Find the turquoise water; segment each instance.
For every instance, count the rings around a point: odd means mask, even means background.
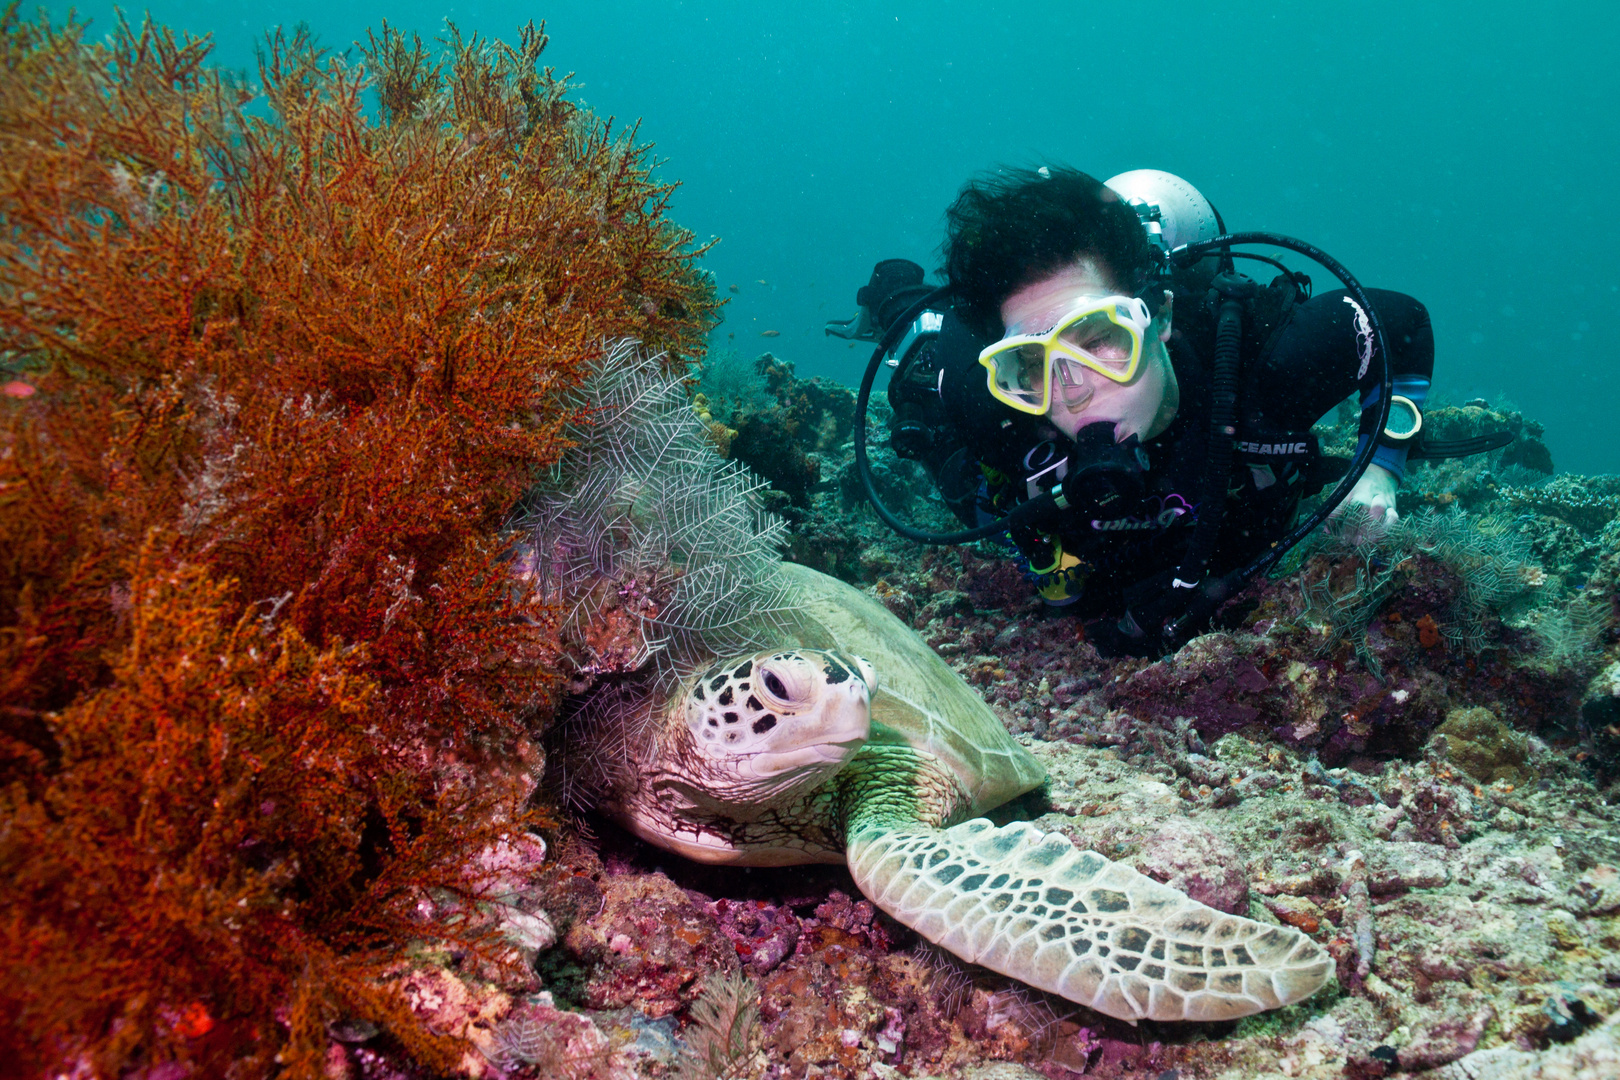
[[[822,335],[825,319],[847,317],[875,259],[898,255],[935,267],[944,209],[965,177],[998,163],[1067,162],[1103,178],[1131,168],[1162,168],[1185,176],[1216,203],[1231,228],[1275,230],[1313,241],[1347,265],[1365,284],[1408,291],[1430,306],[1437,335],[1436,392],[1454,401],[1481,396],[1544,421],[1557,466],[1577,472],[1620,472],[1620,229],[1620,152],[1614,106],[1620,99],[1620,16],[1601,0],[1524,6],[1497,2],[1260,5],[1118,4],[1106,10],[1073,3],[686,3],[609,0],[554,5],[264,2],[223,12],[217,3],[177,0],[149,9],[169,26],[214,35],[221,64],[247,70],[264,28],[306,21],[329,47],[342,48],[382,20],[431,35],[450,17],[465,31],[511,37],[523,20],[545,18],[552,41],[545,60],[584,84],[577,96],[605,115],[642,120],[643,139],[656,143],[664,177],[681,181],[674,216],[702,238],[722,238],[706,261],[730,301],[714,341],[748,353],[766,348],[796,363],[799,373],[856,381],[868,351]],[[80,4],[96,31],[110,24],[111,4]]]

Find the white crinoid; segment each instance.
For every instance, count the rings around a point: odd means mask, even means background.
[[[565,794],[574,802],[587,802],[615,765],[629,761],[644,738],[645,701],[714,656],[757,647],[790,600],[779,571],[784,524],[763,508],[758,493],[764,484],[738,464],[718,457],[693,409],[683,376],[668,369],[665,354],[649,354],[635,340],[614,341],[561,404],[578,418],[563,433],[571,445],[558,463],[527,493],[518,523],[526,547],[519,564],[531,589],[563,615],[562,633],[587,684],[598,676],[635,675],[571,705],[565,724],[588,734],[594,764],[564,771]],[[608,624],[618,625],[618,634],[602,634]]]

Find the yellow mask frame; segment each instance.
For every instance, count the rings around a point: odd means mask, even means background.
[[[1114,295],[1082,298],[1045,333],[1012,335],[982,349],[978,360],[987,370],[987,386],[992,396],[1013,409],[1033,415],[1046,415],[1051,405],[1054,359],[1063,359],[1085,367],[1116,383],[1130,383],[1140,368],[1146,335],[1153,318],[1142,298]]]

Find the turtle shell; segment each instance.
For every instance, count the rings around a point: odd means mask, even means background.
[[[846,583],[801,565],[786,563],[780,568],[796,608],[778,619],[785,625],[769,637],[787,646],[854,652],[870,661],[878,673],[879,690],[871,702],[872,744],[907,744],[933,756],[953,771],[973,800],[968,814],[976,816],[1040,785],[1045,772],[1031,754],[1015,742],[982,698],[909,627],[882,605]]]

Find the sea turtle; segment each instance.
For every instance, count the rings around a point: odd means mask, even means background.
[[[1327,953],[1299,931],[1222,913],[1118,863],[1020,821],[1000,828],[979,815],[1041,784],[1045,773],[1034,757],[1011,738],[982,699],[911,630],[882,606],[848,585],[802,566],[782,566],[796,606],[774,626],[778,649],[720,659],[687,678],[655,719],[648,760],[634,762],[631,781],[609,798],[606,809],[642,839],[701,862],[761,866],[846,861],[860,890],[888,914],[961,957],[1123,1020],[1226,1020],[1300,1001],[1321,988],[1335,968]]]

